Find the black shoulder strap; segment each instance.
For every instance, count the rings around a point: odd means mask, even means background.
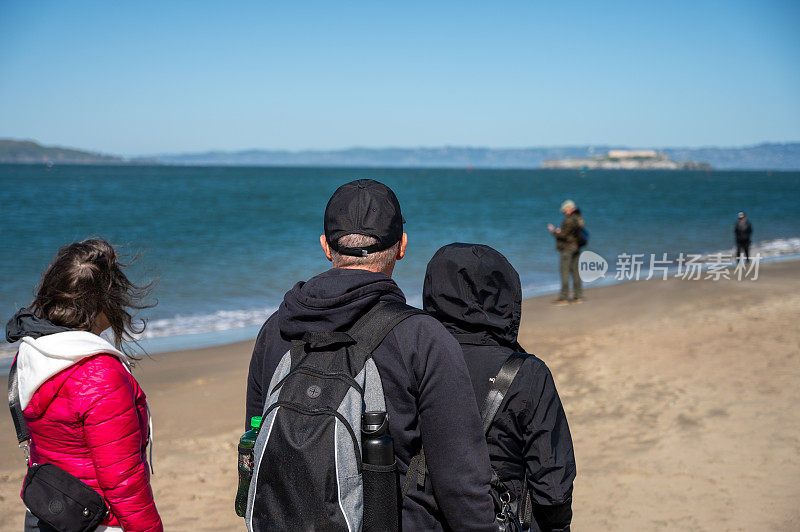
[[[308,346],[313,349],[325,348],[336,344],[343,345],[356,344],[357,349],[353,350],[353,356],[357,357],[356,366],[360,368],[380,344],[388,333],[399,323],[409,317],[418,314],[426,314],[422,310],[412,307],[401,302],[379,302],[357,320],[355,324],[346,332],[337,331],[331,332],[306,332],[301,339],[292,340],[291,352],[291,365],[292,369],[296,368],[308,355],[305,348]]]
[[[379,302],[363,316],[358,320],[348,333],[357,343],[362,352],[369,355],[379,346],[392,329],[404,320],[411,316],[425,313],[421,310],[399,302]]]
[[[17,375],[17,360],[15,359],[10,369],[8,385],[8,394],[9,406],[17,435],[19,444],[29,440],[29,436],[20,403]]]
[[[521,366],[528,356],[526,353],[515,353],[510,354],[508,359],[504,362],[493,382],[492,386],[485,399],[481,412],[481,416],[483,423],[484,434],[487,434],[506,394],[509,389]]]
[[[415,483],[420,490],[424,490],[425,485],[426,463],[424,449],[421,449],[418,454],[411,458],[408,469],[406,473],[404,484],[401,491],[401,497],[405,498],[412,485]]]

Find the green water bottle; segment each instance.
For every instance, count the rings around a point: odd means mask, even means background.
[[[251,429],[247,431],[241,436],[238,447],[238,465],[239,481],[238,488],[235,500],[235,510],[238,516],[244,517],[246,510],[250,484],[253,472],[254,460],[253,448],[262,420],[262,416],[253,416],[250,423]]]

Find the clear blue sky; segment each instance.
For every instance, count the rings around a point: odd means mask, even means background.
[[[523,2],[194,2],[0,1],[0,137],[20,138],[126,155],[223,149],[269,148],[274,149],[463,145],[498,147],[604,144],[648,147],[751,144],[766,141],[800,141],[800,1]]]

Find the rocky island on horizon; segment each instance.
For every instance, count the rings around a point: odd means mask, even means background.
[[[586,158],[547,159],[542,164],[543,169],[576,169],[580,170],[595,169],[630,170],[713,170],[712,166],[708,162],[688,161],[674,161],[662,152],[658,152],[652,149],[638,150],[612,149],[604,155]]]

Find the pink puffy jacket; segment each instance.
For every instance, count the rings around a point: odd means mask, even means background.
[[[149,433],[148,413],[145,393],[116,356],[101,354],[81,360],[47,380],[34,393],[24,412],[31,439],[31,461],[39,463],[53,463],[80,479],[103,496],[110,509],[103,525],[120,527],[127,531],[162,531],[163,527],[154,502],[145,452]]]

